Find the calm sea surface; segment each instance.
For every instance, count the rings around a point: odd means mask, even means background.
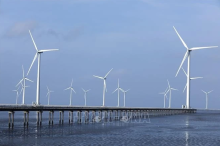
[[[76,146],[85,145],[123,145],[127,146],[140,145],[151,146],[149,145],[166,146],[220,146],[220,111],[199,111],[194,114],[176,115],[170,116],[150,117],[150,124],[148,118],[144,121],[137,121],[123,122],[118,121],[103,123],[104,122],[99,123],[79,124],[75,123],[68,125],[68,115],[66,111],[65,116],[64,125],[58,125],[58,112],[55,113],[54,126],[48,126],[48,112],[43,112],[43,123],[41,127],[36,127],[36,117],[35,112],[30,112],[30,121],[28,129],[23,127],[23,114],[18,112],[15,113],[15,125],[14,130],[8,129],[8,112],[0,112],[0,145],[7,145],[14,146],[12,145],[26,146],[37,145],[41,146],[50,145],[58,146],[65,145],[78,145]]]

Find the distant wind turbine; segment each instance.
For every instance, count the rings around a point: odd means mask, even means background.
[[[15,92],[16,92],[16,106],[17,104],[17,103],[19,95],[19,91],[18,91],[20,87],[20,86],[15,90],[11,90]]]
[[[199,79],[204,77],[192,77],[194,78],[190,78],[190,80]],[[182,69],[183,71],[187,78],[187,76],[188,76],[183,68]],[[184,92],[187,86],[187,82],[186,84],[183,91]]]
[[[168,85],[168,89],[167,93],[169,91],[170,92],[169,103],[169,108],[171,108],[171,90],[176,90],[178,89],[171,88],[169,82],[167,78]]]
[[[46,97],[48,97],[48,106],[50,103],[50,93],[55,91],[50,91],[47,85],[47,89],[48,91]]]
[[[187,73],[188,77],[187,75],[187,85],[186,100],[186,108],[189,109],[190,107],[190,55],[191,51],[197,50],[199,49],[214,48],[218,47],[219,46],[214,46],[202,47],[198,47],[188,48],[188,47],[181,37],[177,31],[173,25],[173,27],[174,29],[179,38],[186,49],[187,49],[182,61],[176,74],[176,76],[178,75],[179,71],[181,68],[183,64],[186,59],[187,58],[188,58],[188,62]]]
[[[118,80],[118,86],[115,91],[113,91],[114,94],[117,90],[118,92],[118,108],[120,105],[120,92],[119,94],[120,90],[119,79]],[[122,89],[121,91],[123,92]]]
[[[73,88],[72,86],[73,82],[73,78],[70,86],[71,87],[69,87],[63,90],[66,90],[70,89],[70,107],[72,104],[72,91],[76,93]]]
[[[168,89],[170,88],[165,88],[167,89],[163,92],[162,92],[158,94],[163,94],[164,96],[164,109],[166,107],[166,103],[167,93],[170,91]]]
[[[38,63],[37,78],[37,82],[36,97],[36,105],[39,105],[40,103],[40,65],[41,55],[43,52],[52,51],[56,51],[59,49],[54,49],[42,50],[38,50],[38,49],[33,38],[30,29],[29,31],[30,35],[33,42],[34,46],[36,50],[36,53],[29,69],[27,75],[28,75],[36,59],[38,58]]]
[[[206,94],[206,109],[208,109],[208,94],[212,92],[214,90],[208,91],[210,92],[206,92],[202,90],[200,90]]]
[[[126,90],[126,91],[120,88],[120,89],[124,94],[124,108],[126,106],[125,102],[126,98],[126,93],[131,89]]]
[[[104,81],[103,94],[103,105],[102,105],[104,108],[105,104],[105,92],[107,92],[106,84],[106,80],[108,75],[112,70],[113,68],[103,77],[92,75],[95,77],[103,80]]]
[[[84,90],[82,87],[82,89],[84,92],[85,106],[87,105],[86,102],[87,92],[91,90],[90,89],[88,90]]]
[[[33,82],[33,81],[29,79],[25,76],[24,71],[23,64],[22,67],[23,77],[16,86],[17,87],[20,83],[22,86],[21,92],[22,90],[23,92],[22,104],[25,104],[25,88],[29,86],[26,86],[26,80],[32,82]],[[23,82],[23,83],[22,84],[22,82]]]

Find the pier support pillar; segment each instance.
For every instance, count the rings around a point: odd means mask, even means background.
[[[8,126],[9,128],[13,128],[14,126],[14,111],[7,112],[9,113],[9,121]]]
[[[73,111],[69,111],[69,124],[72,123],[73,123]]]
[[[54,112],[55,111],[49,111],[49,125],[53,125]]]
[[[29,122],[28,124],[29,120],[29,111],[24,111],[24,125],[23,123],[24,127],[27,126],[28,127]]]
[[[64,111],[59,111],[59,124],[63,124],[64,122]]]

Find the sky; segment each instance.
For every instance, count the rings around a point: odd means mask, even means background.
[[[102,105],[102,101],[103,81],[92,75],[103,76],[112,68],[114,68],[107,78],[106,106],[117,106],[117,93],[111,94],[117,87],[117,80],[120,79],[120,85],[124,90],[131,89],[126,96],[126,106],[131,107],[163,107],[163,95],[159,94],[167,88],[167,78],[172,87],[179,90],[172,92],[172,102],[171,107],[178,108],[186,104],[186,93],[182,93],[186,82],[186,77],[181,70],[176,78],[175,75],[182,60],[186,50],[172,27],[175,26],[180,35],[189,47],[212,46],[220,46],[220,2],[217,0],[186,0],[182,1],[170,0],[70,0],[63,1],[59,0],[50,0],[46,1],[42,0],[0,0],[0,104],[15,104],[16,98],[15,87],[22,77],[22,64],[27,73],[36,52],[28,31],[31,30],[38,49],[59,49],[59,51],[49,52],[45,52],[41,56],[40,104],[47,104],[47,86],[52,90],[50,104],[55,105],[69,105],[70,91],[64,91],[65,88],[69,87],[73,78],[73,87],[77,94],[73,94],[72,105],[84,105],[84,101],[82,88],[92,90],[87,93],[87,106],[98,106]],[[205,108],[205,95],[201,90],[207,91],[214,90],[209,96],[209,108],[216,109],[220,109],[220,47],[212,49],[196,50],[191,53],[191,77],[199,76],[205,78],[191,81],[191,107],[196,108]],[[36,100],[36,90],[37,62],[35,62],[28,76],[35,83],[27,82],[28,87],[26,90],[25,103],[30,104]],[[123,106],[123,93],[120,93],[120,106]],[[20,95],[18,101],[20,104],[22,100],[22,95]],[[187,65],[186,61],[183,66],[186,70]]]

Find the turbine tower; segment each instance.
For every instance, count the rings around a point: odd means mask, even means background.
[[[204,77],[192,77],[194,78],[190,78],[190,80],[199,79]],[[187,78],[187,76],[188,76],[183,68],[182,69],[183,71]],[[186,84],[183,91],[184,92],[187,86],[187,82]]]
[[[76,93],[73,88],[72,86],[73,82],[73,80],[72,78],[71,86],[63,90],[67,90],[70,89],[70,107],[72,104],[72,91]]]
[[[50,93],[55,91],[50,91],[47,85],[47,89],[48,91],[46,97],[48,97],[48,106],[50,103]]]
[[[166,103],[167,93],[169,92],[168,88],[169,90],[168,86],[165,91],[158,94],[163,94],[164,96],[164,109],[166,107]]]
[[[118,91],[118,106],[119,108],[120,102],[120,93],[119,92],[120,92],[119,79],[118,80],[118,86],[114,92],[113,90],[113,93],[117,91]],[[123,91],[122,90],[122,92],[123,92]]]
[[[92,75],[95,77],[103,80],[104,81],[103,94],[103,105],[102,105],[104,108],[105,104],[105,92],[107,92],[106,84],[106,80],[108,75],[112,70],[113,68],[103,77]]]
[[[37,78],[37,82],[36,97],[36,105],[39,105],[40,103],[40,68],[41,54],[44,52],[52,51],[56,51],[59,49],[52,49],[42,50],[38,50],[38,49],[33,38],[30,29],[29,31],[30,35],[33,42],[34,46],[36,50],[36,53],[30,67],[28,72],[27,75],[28,75],[36,59],[38,58],[38,63]]]
[[[23,77],[16,86],[17,87],[20,83],[22,86],[22,87],[21,91],[23,91],[22,104],[25,104],[25,88],[29,86],[26,86],[26,80],[32,82],[33,82],[33,81],[29,79],[25,76],[24,71],[23,64],[22,66]],[[22,83],[23,81],[23,85]]]
[[[208,91],[210,92],[206,92],[202,90],[200,90],[206,94],[206,109],[208,109],[208,94],[212,92],[214,90]]]
[[[167,93],[169,91],[170,92],[169,103],[169,108],[171,108],[171,90],[176,90],[178,89],[171,88],[169,82],[167,78],[168,85],[168,89]]]
[[[202,47],[198,47],[188,48],[188,47],[181,37],[177,31],[173,25],[173,27],[174,29],[182,43],[186,49],[186,53],[185,54],[178,70],[176,74],[176,76],[178,75],[179,71],[181,68],[183,64],[187,57],[188,61],[187,74],[188,75],[187,78],[187,85],[186,100],[186,108],[189,109],[190,109],[190,55],[191,51],[197,50],[199,49],[214,48],[218,47],[219,46],[214,46]]]
[[[126,91],[120,88],[120,89],[124,94],[124,108],[126,105],[125,106],[126,93],[131,89],[126,90]]]
[[[84,90],[82,87],[82,89],[84,92],[85,106],[86,106],[86,96],[88,91],[90,91],[90,89],[88,90]]]

